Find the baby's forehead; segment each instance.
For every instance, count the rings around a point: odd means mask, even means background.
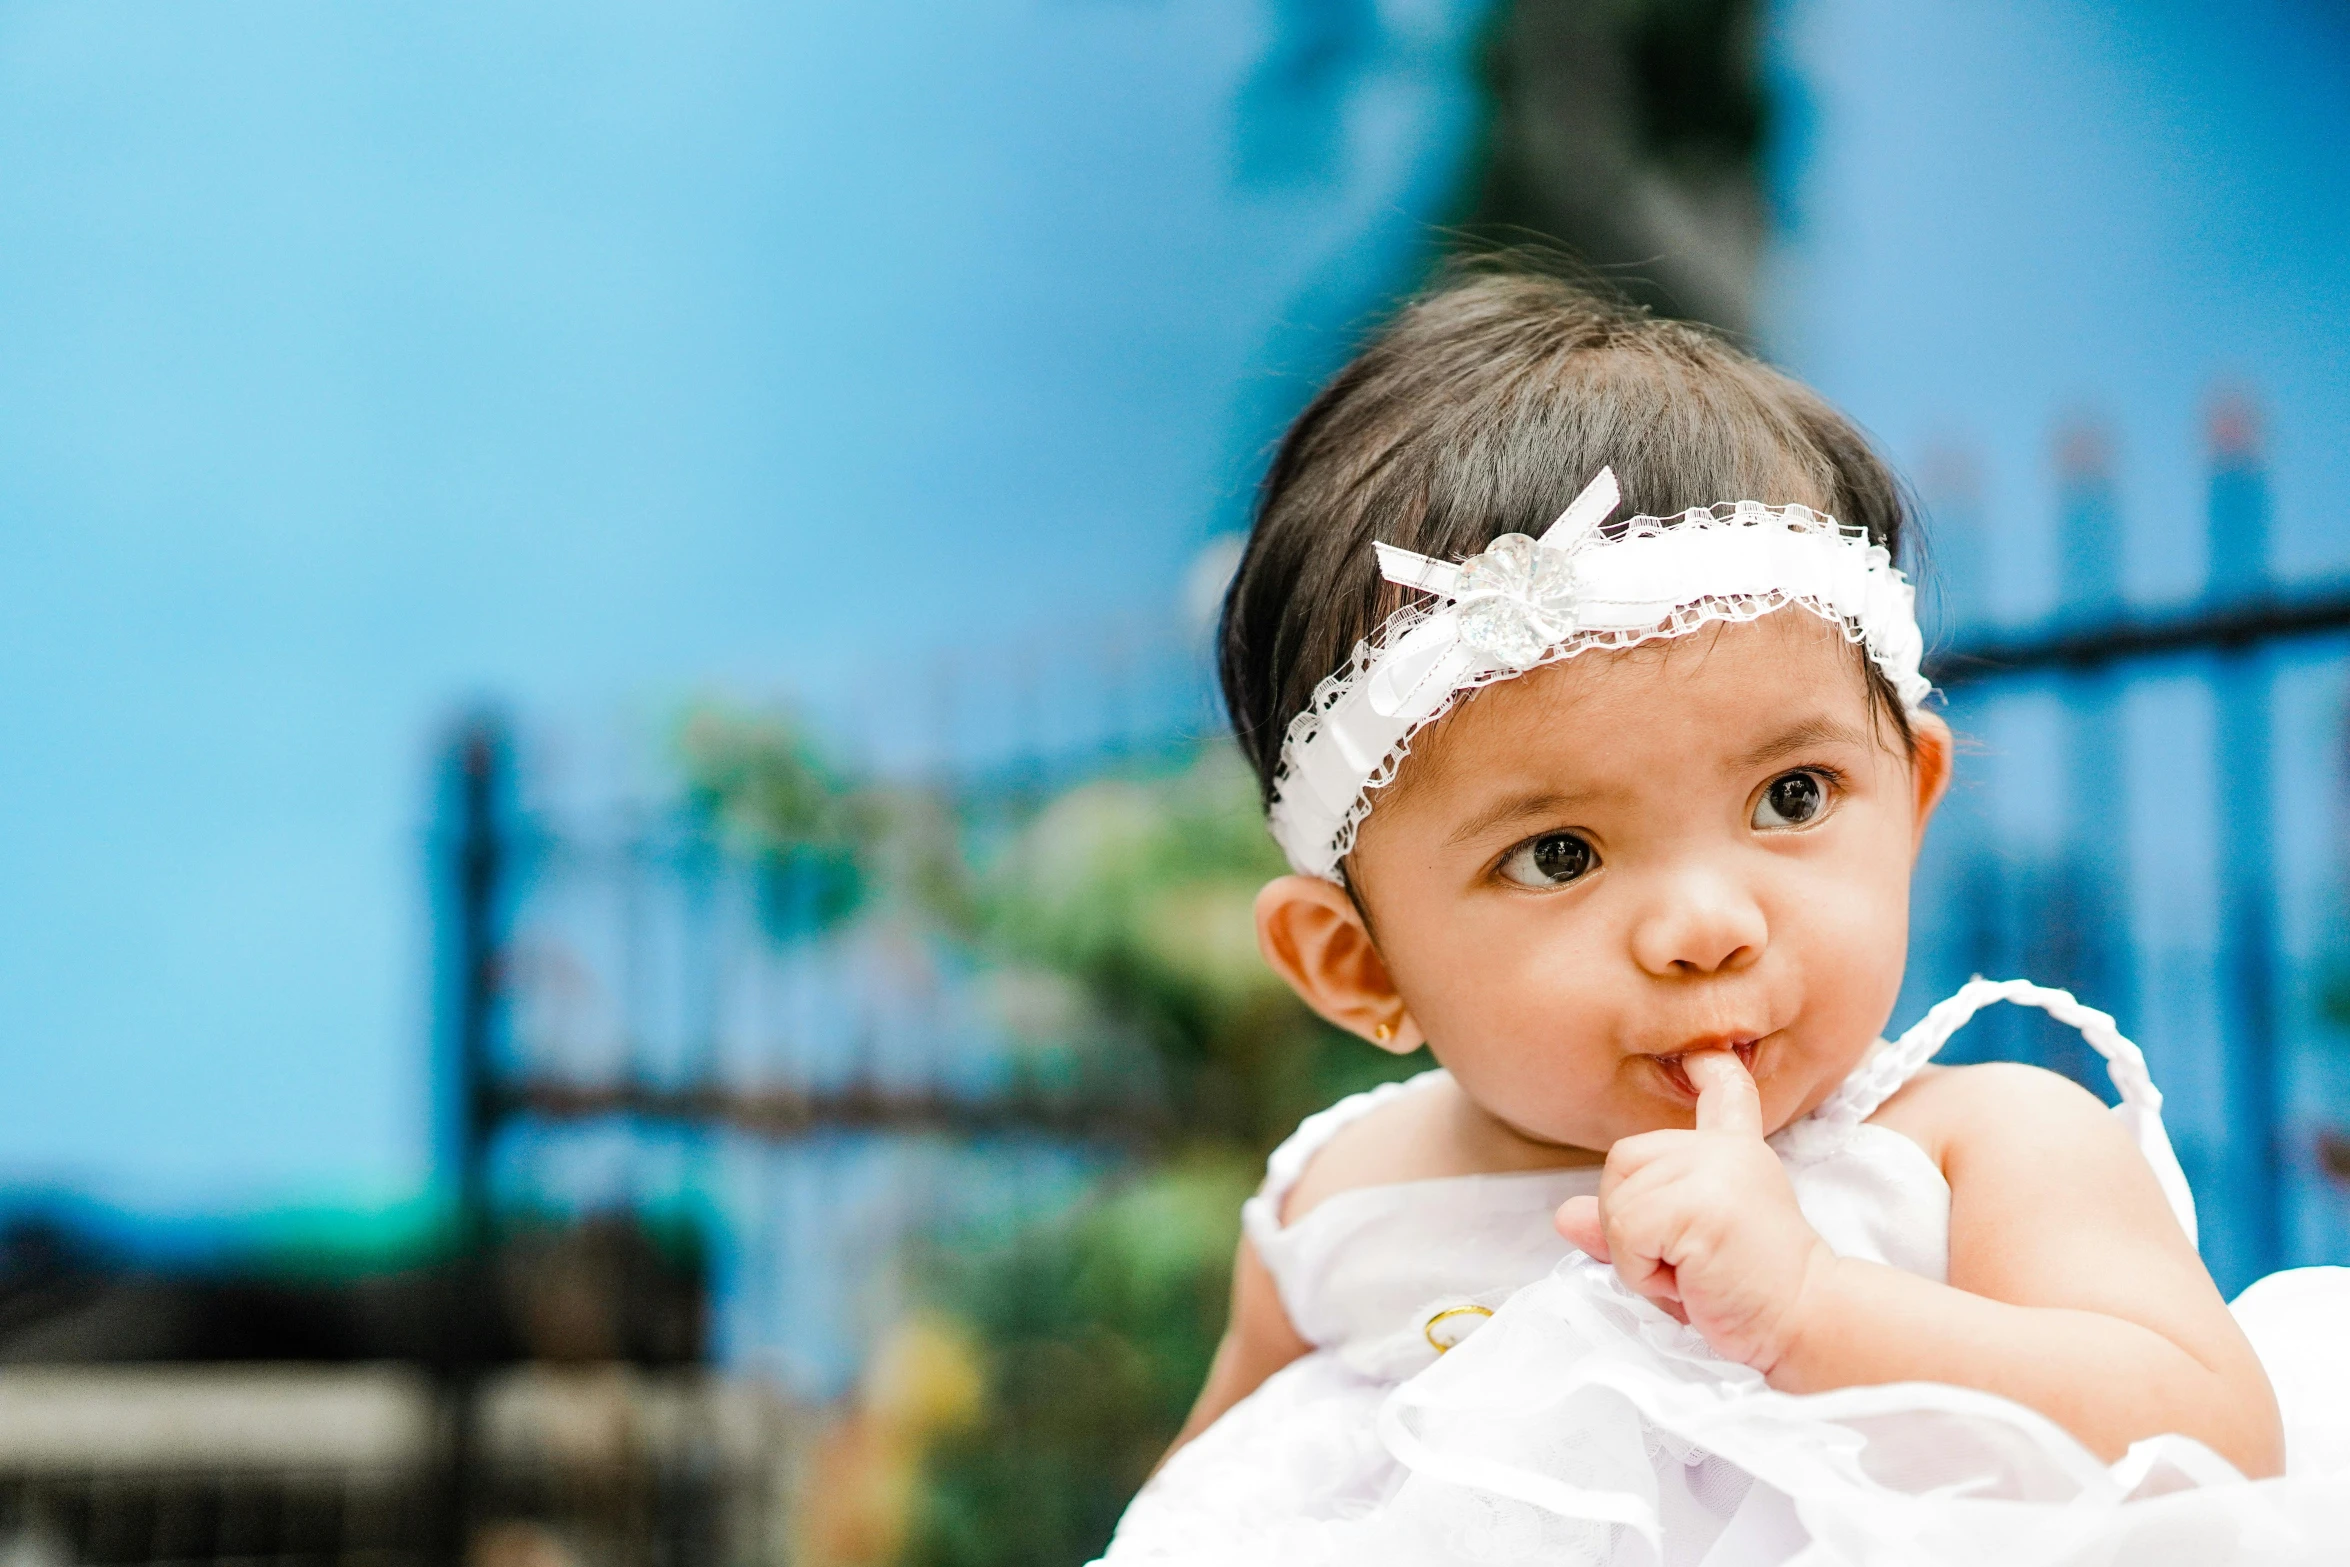
[[[1789,732],[1865,743],[1877,734],[1865,653],[1821,616],[1790,608],[1751,621],[1714,623],[1693,633],[1616,650],[1590,650],[1485,688],[1416,736],[1394,782],[1380,793],[1373,816],[1425,797],[1471,792],[1500,774],[1559,773],[1590,782],[1635,783],[1654,770],[1733,765]]]

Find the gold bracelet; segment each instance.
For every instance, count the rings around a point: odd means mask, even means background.
[[[1457,1337],[1449,1341],[1441,1341],[1436,1337],[1435,1330],[1439,1324],[1451,1318],[1465,1316],[1489,1318],[1494,1315],[1493,1308],[1471,1303],[1448,1308],[1432,1315],[1424,1325],[1423,1335],[1440,1356],[1460,1341]]]

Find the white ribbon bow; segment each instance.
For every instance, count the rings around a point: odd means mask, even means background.
[[[1449,694],[1462,677],[1499,670],[1524,671],[1577,628],[1580,584],[1575,558],[1618,504],[1621,492],[1611,468],[1603,468],[1539,539],[1512,533],[1493,540],[1486,550],[1456,566],[1385,543],[1374,544],[1382,574],[1388,581],[1450,599],[1452,607],[1425,620],[1393,645],[1374,673],[1367,699],[1383,717],[1400,717]]]

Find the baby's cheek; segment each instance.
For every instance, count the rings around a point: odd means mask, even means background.
[[[1852,1033],[1863,1048],[1885,1024],[1899,991],[1906,962],[1908,912],[1907,877],[1889,878],[1881,866],[1872,866],[1873,874],[1855,875],[1837,885],[1817,889],[1791,931],[1805,978],[1806,1010],[1832,1034]]]
[[[1599,1020],[1604,1011],[1602,999],[1587,992],[1580,997],[1546,994],[1549,1006],[1492,1005],[1464,1007],[1454,1014],[1455,1030],[1437,1043],[1435,1053],[1475,1102],[1538,1138],[1579,1147],[1605,1148],[1620,1135],[1650,1126],[1628,1122],[1617,1100],[1613,1052],[1606,1048]]]

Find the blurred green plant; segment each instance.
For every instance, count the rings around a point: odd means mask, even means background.
[[[2306,973],[2305,986],[2312,1012],[2320,1023],[2350,1042],[2350,951],[2336,950],[2320,954]]]
[[[911,1567],[1022,1567],[1089,1561],[1104,1547],[1126,1503],[1154,1465],[1203,1381],[1223,1327],[1236,1211],[1256,1181],[1255,1161],[1225,1152],[1198,1152],[1145,1172],[1064,1216],[1027,1227],[996,1247],[939,1247],[925,1266],[927,1289],[952,1308],[980,1346],[988,1383],[979,1417],[930,1449],[901,1559]]]
[[[1084,1563],[1100,1552],[1126,1503],[1173,1436],[1205,1376],[1224,1323],[1241,1202],[1256,1183],[1264,1151],[1306,1114],[1353,1090],[1418,1069],[1421,1059],[1395,1057],[1319,1021],[1264,964],[1256,948],[1253,906],[1259,887],[1287,869],[1265,831],[1255,781],[1233,747],[1217,742],[1172,774],[1091,781],[1047,803],[978,876],[981,940],[1002,963],[1035,966],[1073,983],[1110,1040],[1147,1053],[1175,1131],[1167,1162],[1127,1178],[1067,1218],[1031,1227],[1000,1247],[942,1253],[951,1264],[932,1275],[936,1300],[968,1321],[987,1368],[991,1393],[975,1425],[931,1453],[907,1561],[935,1567]]]
[[[1323,1023],[1304,1007],[1258,955],[1253,900],[1262,883],[1288,869],[1264,828],[1255,781],[1232,746],[1205,744],[1182,770],[1154,777],[1099,779],[1052,799],[1004,846],[978,882],[982,940],[999,960],[1042,967],[1077,984],[1094,1010],[1151,1053],[1179,1137],[1266,1149],[1313,1109],[1411,1066]]]
[[[838,928],[856,915],[866,900],[875,827],[872,808],[858,788],[820,752],[803,727],[789,715],[704,704],[691,709],[677,727],[675,747],[685,777],[688,808],[717,831],[730,848],[757,866],[759,914],[770,935],[779,939]]]
[[[703,708],[682,726],[680,749],[697,806],[738,846],[789,867],[809,845],[835,847],[856,866],[857,908],[922,914],[937,938],[967,947],[985,969],[999,1025],[1045,1084],[1154,1097],[1168,1136],[1152,1161],[1108,1177],[1089,1201],[997,1240],[940,1236],[917,1269],[926,1308],[970,1346],[986,1391],[970,1419],[922,1447],[899,1559],[927,1567],[1074,1566],[1098,1555],[1126,1502],[1174,1434],[1205,1375],[1223,1326],[1240,1209],[1268,1149],[1306,1114],[1349,1092],[1419,1069],[1421,1058],[1397,1058],[1320,1021],[1267,968],[1256,950],[1253,903],[1260,886],[1287,869],[1265,831],[1256,783],[1234,747],[1209,742],[1171,771],[1094,779],[1056,794],[1005,831],[1000,800],[965,816],[934,794],[858,781],[831,767],[788,719]]]
[[[803,727],[788,713],[737,709],[706,702],[689,709],[677,728],[676,743],[692,802],[745,842],[765,844],[840,837],[855,813],[850,803],[853,791],[846,775],[823,756]]]

